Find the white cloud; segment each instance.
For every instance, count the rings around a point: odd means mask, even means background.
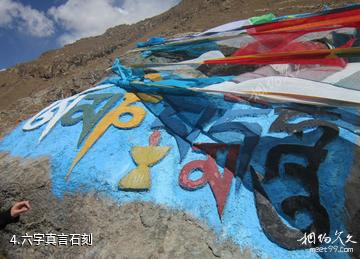
[[[67,0],[67,2],[57,7],[50,8],[47,13],[35,9],[30,6],[26,6],[16,0],[0,0],[0,28],[3,27],[17,30],[35,37],[46,37],[54,34],[55,30],[55,22],[66,32],[59,36],[59,41],[62,45],[73,42],[84,37],[99,35],[105,32],[108,28],[122,24],[131,24],[150,17],[160,14],[180,2],[180,0],[78,0]]]
[[[54,26],[53,21],[46,17],[46,15],[42,12],[32,8],[30,6],[26,6],[20,3],[13,0],[0,0],[0,27],[15,28],[18,30],[36,37],[44,37],[52,35],[54,32]]]
[[[85,37],[98,35],[104,33],[109,28],[121,24],[130,24],[161,13],[167,10],[179,2],[181,0],[124,0],[121,5],[120,0],[89,0],[85,1],[81,0],[69,0],[64,4],[57,7],[53,7],[49,9],[48,14],[60,25],[65,29],[66,33],[60,36],[59,40],[61,44],[65,44],[73,42],[78,39]]]

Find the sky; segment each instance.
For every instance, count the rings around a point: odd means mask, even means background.
[[[81,38],[103,34],[107,29],[120,24],[131,24],[156,15],[166,11],[180,2],[180,0],[66,0],[0,0],[0,70],[24,62],[37,58],[43,52],[60,47],[73,42]]]

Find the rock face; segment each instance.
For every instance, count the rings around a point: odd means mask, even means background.
[[[349,219],[348,223],[349,229],[354,230],[350,234],[356,237],[360,237],[360,198],[359,194],[360,186],[360,176],[359,171],[360,167],[360,163],[359,159],[354,159],[353,169],[350,176],[348,178],[345,186],[346,208],[349,215]],[[353,258],[360,258],[360,246],[359,242],[352,245],[354,251]],[[358,149],[355,152],[355,158],[360,156]]]
[[[229,241],[220,244],[211,230],[191,217],[182,212],[173,211],[166,208],[147,203],[131,203],[121,206],[97,193],[75,196],[67,196],[60,200],[55,199],[51,192],[51,182],[49,178],[49,162],[47,158],[29,159],[19,159],[4,153],[0,155],[0,202],[1,208],[8,208],[13,202],[23,199],[31,200],[32,210],[23,216],[19,223],[8,225],[5,230],[0,231],[0,257],[11,258],[23,258],[31,256],[31,258],[46,258],[52,256],[56,258],[164,258],[253,258],[254,254],[248,251],[241,252],[238,247]],[[37,233],[74,234],[93,233],[93,245],[80,247],[74,246],[38,246],[26,244],[14,246],[9,242],[14,234],[21,240],[21,236],[28,234],[32,235]]]
[[[230,241],[221,244],[217,241],[214,233],[201,223],[186,214],[148,203],[131,203],[120,206],[115,202],[99,193],[66,196],[61,200],[55,199],[51,192],[50,165],[47,158],[29,159],[15,158],[7,154],[0,154],[0,208],[8,208],[15,200],[30,199],[33,210],[22,217],[19,224],[9,225],[5,230],[0,232],[0,257],[23,258],[31,254],[33,258],[53,257],[126,258],[250,258],[256,254],[252,251],[242,251]],[[0,138],[19,123],[55,101],[75,94],[92,86],[107,74],[105,69],[109,67],[115,57],[123,55],[136,42],[155,35],[167,36],[192,31],[200,31],[223,23],[269,12],[273,12],[279,15],[320,10],[324,4],[334,7],[359,1],[336,0],[323,1],[319,3],[309,0],[266,1],[220,0],[184,0],[177,6],[163,14],[132,25],[122,25],[109,29],[104,35],[80,40],[61,49],[45,53],[38,60],[17,66],[0,73]],[[50,232],[60,234],[93,233],[93,246],[86,247],[20,246],[13,246],[9,241],[13,235],[20,237],[25,234],[46,233]],[[346,186],[346,203],[350,218],[348,224],[355,237],[360,236],[359,227],[359,165],[356,164]],[[360,258],[358,244],[354,244],[354,258]]]

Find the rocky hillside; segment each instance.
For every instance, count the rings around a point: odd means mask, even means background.
[[[29,142],[17,136],[24,136],[21,128],[21,134],[17,135],[16,130],[2,141],[7,145],[6,152],[0,152],[0,210],[16,201],[26,199],[31,201],[32,210],[23,216],[18,224],[11,224],[5,230],[0,232],[0,258],[23,258],[30,254],[35,258],[49,257],[60,258],[250,258],[255,258],[260,254],[249,245],[241,248],[230,240],[219,240],[212,229],[189,214],[145,201],[120,204],[106,196],[105,189],[111,189],[111,183],[96,177],[96,184],[105,184],[104,189],[100,188],[86,194],[69,192],[60,200],[54,193],[54,189],[63,184],[63,174],[60,182],[56,182],[57,172],[65,173],[73,158],[72,146],[62,142],[61,136],[68,141],[75,135],[53,135],[47,144],[40,145],[32,139],[35,135],[28,137]],[[82,39],[63,48],[45,53],[36,60],[10,68],[0,73],[0,139],[21,122],[53,102],[80,92],[93,86],[107,74],[106,70],[117,56],[123,57],[126,51],[134,47],[135,43],[156,35],[171,36],[183,33],[201,31],[228,22],[271,12],[280,15],[321,10],[325,4],[334,8],[359,1],[357,0],[286,0],[282,1],[268,0],[183,0],[179,5],[160,15],[132,25],[120,25],[110,29],[100,36]],[[14,234],[20,236],[26,233],[46,233],[50,231],[58,233],[94,233],[94,247],[69,247],[55,248],[51,246],[14,246],[8,242]],[[354,153],[354,163],[344,186],[346,196],[344,200],[350,219],[347,223],[354,232],[354,236],[359,236],[359,206],[358,191],[360,187],[359,162],[359,150]],[[125,165],[127,160],[133,162],[132,157],[122,156],[115,151],[129,152],[119,142],[111,152],[112,162],[108,162],[106,154],[95,153],[99,159],[107,165],[116,161]],[[329,157],[338,164],[347,164],[340,160],[348,150],[339,142],[337,148]],[[22,143],[26,152],[15,158],[16,153],[10,153],[12,143]],[[236,233],[243,231],[243,226],[248,225],[254,214],[235,214],[239,218],[243,215],[251,215],[244,218],[245,224],[234,224]],[[337,190],[337,179],[346,179],[343,175],[332,178],[326,175],[330,180],[326,190]],[[51,152],[47,150],[40,156],[34,150],[40,147],[52,146]],[[112,137],[102,144],[107,147],[114,142]],[[241,211],[253,206],[245,203],[239,207]],[[342,195],[324,192],[335,199]],[[261,227],[254,223],[252,230],[261,231]],[[356,248],[353,258],[357,258],[360,250]],[[97,171],[96,166],[82,172]],[[118,169],[115,162],[110,169]],[[55,156],[46,156],[54,150]],[[158,192],[167,194],[165,188]],[[262,237],[269,243],[267,237],[262,233]],[[225,226],[222,233],[230,230]],[[285,239],[286,234],[278,230]],[[75,187],[79,182],[72,181]],[[250,235],[244,231],[243,236]]]
[[[168,36],[185,32],[200,31],[227,22],[272,12],[278,15],[320,10],[325,5],[336,7],[351,3],[356,3],[356,0],[324,0],[320,1],[304,0],[300,1],[294,0],[277,1],[273,0],[256,0],[252,1],[238,0],[183,0],[179,5],[160,15],[137,23],[133,25],[120,25],[110,29],[101,36],[82,39],[74,43],[57,50],[46,52],[37,59],[29,63],[21,64],[0,73],[0,138],[8,132],[21,121],[27,118],[49,104],[54,101],[74,94],[90,87],[105,75],[105,70],[116,56],[120,56],[125,52],[133,47],[135,42],[156,35]]]

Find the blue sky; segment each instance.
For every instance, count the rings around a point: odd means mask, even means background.
[[[0,69],[7,68],[19,63],[25,62],[36,58],[42,53],[48,50],[61,47],[66,44],[71,43],[81,38],[98,35],[104,33],[106,29],[124,23],[131,24],[164,12],[181,1],[179,0],[67,0],[0,0]]]

